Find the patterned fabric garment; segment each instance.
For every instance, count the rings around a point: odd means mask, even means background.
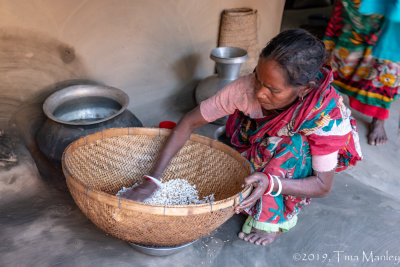
[[[267,173],[277,176],[282,179],[301,179],[312,175],[311,155],[325,155],[339,150],[337,171],[343,170],[361,160],[361,154],[355,121],[350,115],[350,111],[343,103],[343,99],[330,84],[332,80],[332,72],[329,67],[323,67],[318,77],[319,87],[313,90],[302,100],[296,101],[290,108],[275,116],[269,116],[259,119],[251,119],[238,110],[229,117],[226,126],[226,132],[232,143],[253,165],[256,171]],[[289,220],[300,211],[302,207],[310,203],[310,199],[286,195],[280,195],[276,197],[264,195],[251,207],[245,211],[259,222],[282,223]]]
[[[396,62],[375,58],[371,53],[379,38],[384,18],[378,15],[361,15],[358,10],[360,4],[360,0],[337,0],[333,15],[327,28],[324,40],[325,46],[329,53],[328,60],[334,71],[334,86],[343,93],[349,96],[350,106],[364,114],[380,119],[387,119],[389,115],[389,109],[391,104],[398,94],[400,83],[400,65]]]

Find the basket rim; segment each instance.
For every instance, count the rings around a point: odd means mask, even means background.
[[[63,174],[65,175],[68,188],[73,187],[91,199],[103,202],[115,208],[148,213],[157,215],[180,216],[194,214],[202,214],[224,210],[235,206],[247,197],[251,193],[252,185],[245,186],[242,191],[228,198],[210,203],[189,205],[155,205],[127,199],[109,194],[86,185],[72,175],[67,166],[66,161],[69,152],[79,147],[87,145],[96,141],[102,139],[126,135],[151,135],[168,136],[172,130],[153,127],[127,127],[125,128],[111,128],[102,130],[82,137],[69,144],[64,151],[61,159]],[[240,162],[243,162],[243,167],[249,171],[249,175],[254,172],[254,168],[247,159],[241,156],[241,154],[234,149],[216,140],[197,134],[191,134],[189,140],[208,145],[230,155]]]

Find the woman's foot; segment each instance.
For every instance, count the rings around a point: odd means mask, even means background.
[[[375,146],[381,145],[387,143],[388,139],[384,128],[384,120],[373,118],[373,119],[370,125],[368,136],[368,143],[371,145],[377,145]]]
[[[239,238],[244,240],[245,241],[256,244],[257,245],[262,245],[264,246],[272,243],[279,234],[280,236],[281,232],[277,232],[267,233],[261,230],[260,230],[253,228],[252,229],[250,234],[243,233],[245,232],[240,232],[238,235]]]

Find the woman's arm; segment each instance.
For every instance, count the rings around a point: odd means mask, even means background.
[[[149,175],[157,179],[161,179],[162,174],[165,169],[168,165],[170,161],[174,156],[184,145],[189,138],[191,133],[196,129],[208,123],[201,114],[199,105],[196,108],[184,115],[182,119],[178,122],[177,126],[173,129],[171,135],[167,139],[159,154],[158,158]],[[138,201],[142,201],[151,196],[152,193],[157,189],[157,185],[153,182],[145,180],[142,184],[136,187],[132,190],[126,192],[122,195],[123,197]]]
[[[160,153],[156,164],[153,168],[149,175],[159,179],[161,178],[163,172],[171,160],[179,151],[184,145],[189,138],[192,132],[196,129],[208,123],[201,114],[199,105],[196,108],[184,115],[182,119],[178,123],[167,140]]]
[[[298,197],[320,198],[328,196],[332,187],[335,171],[322,172],[314,171],[314,175],[303,179],[280,179],[282,186],[282,190],[281,194],[290,195]],[[253,184],[254,188],[251,195],[244,200],[241,204],[235,207],[235,212],[238,213],[249,207],[263,195],[268,187],[269,183],[267,175],[261,172],[256,172],[245,179],[245,184]],[[274,179],[273,193],[278,190],[279,185]]]

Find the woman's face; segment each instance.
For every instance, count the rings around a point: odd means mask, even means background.
[[[257,65],[255,72],[256,86],[256,96],[263,109],[268,111],[285,108],[291,104],[296,100],[302,88],[290,86],[286,81],[286,75],[284,71],[280,65],[276,61],[272,60],[268,60],[260,58]]]

